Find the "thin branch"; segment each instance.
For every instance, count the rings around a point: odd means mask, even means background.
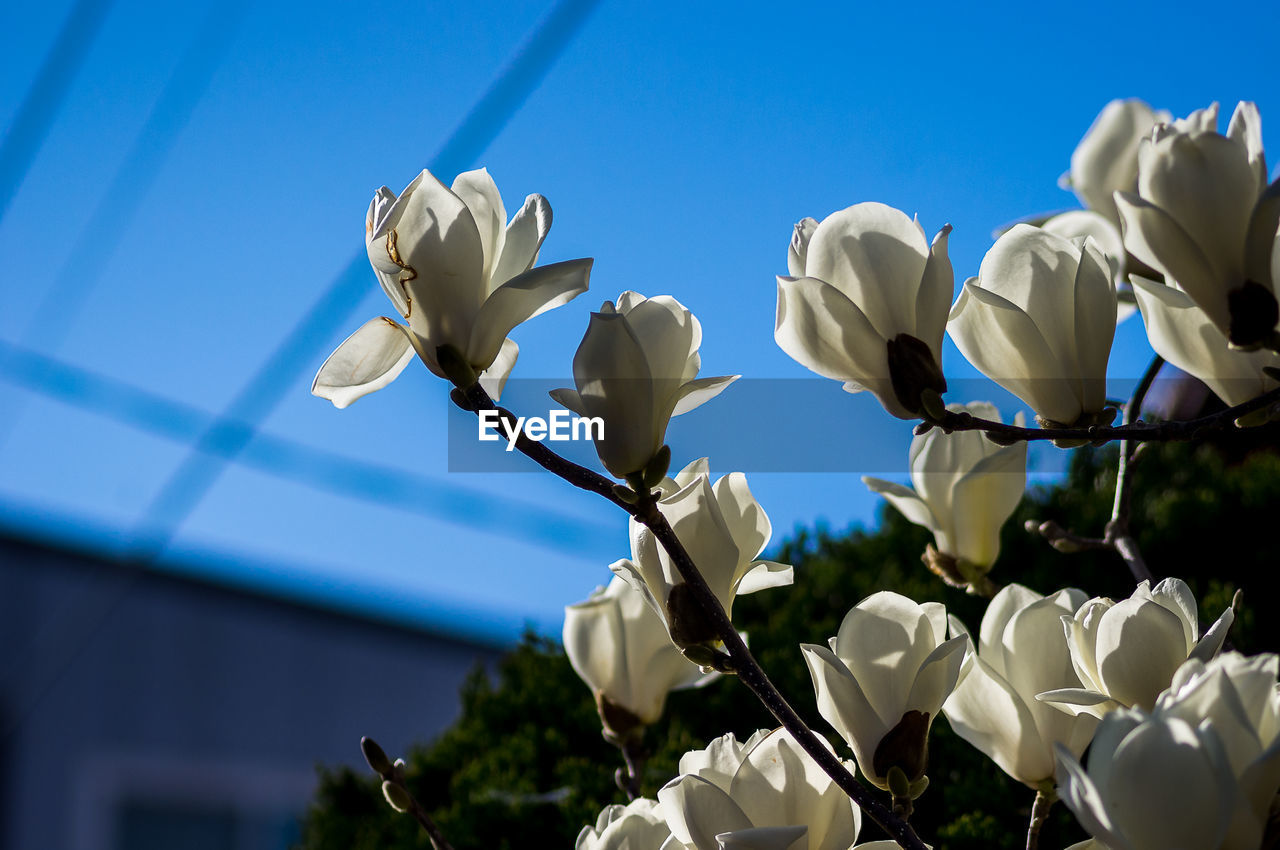
[[[1149,423],[1139,420],[1116,426],[1095,425],[1084,427],[1026,428],[976,417],[965,411],[945,411],[945,415],[938,421],[925,420],[917,429],[917,433],[923,433],[933,426],[948,432],[977,430],[984,431],[995,443],[1008,444],[1025,441],[1059,440],[1064,441],[1085,441],[1100,445],[1116,440],[1126,440],[1132,442],[1173,442],[1197,439],[1208,433],[1233,428],[1236,419],[1280,401],[1280,386],[1254,399],[1219,412],[1194,419]]]
[[[1120,441],[1114,502],[1111,518],[1105,530],[1106,538],[1116,552],[1125,560],[1135,581],[1154,580],[1153,576],[1140,552],[1135,539],[1129,534],[1129,520],[1132,492],[1132,481],[1131,468],[1136,458],[1136,452],[1131,453],[1129,439]],[[1125,406],[1123,424],[1127,426],[1132,424],[1141,412],[1141,407],[1160,369],[1166,361],[1157,354],[1151,362],[1129,401]]]
[[[1113,509],[1102,538],[1085,537],[1069,531],[1051,521],[1040,523],[1028,520],[1026,527],[1029,532],[1038,533],[1059,551],[1070,552],[1104,548],[1114,551],[1124,560],[1135,582],[1153,581],[1154,577],[1142,556],[1136,541],[1129,532],[1129,516],[1132,493],[1132,468],[1137,456],[1137,448],[1131,450],[1132,437],[1126,436],[1120,440]],[[1124,406],[1123,420],[1119,430],[1134,428],[1146,396],[1165,360],[1157,354],[1152,360],[1130,399]],[[1193,422],[1204,422],[1223,415],[1216,414]],[[1139,422],[1147,428],[1160,427]],[[1234,416],[1222,421],[1234,421]]]
[[[750,652],[678,537],[651,497],[634,506],[617,495],[614,482],[592,471],[565,460],[541,443],[532,441],[520,435],[515,447],[549,471],[574,485],[605,497],[647,526],[667,552],[706,618],[726,648],[735,673],[815,761],[860,808],[902,847],[911,850],[926,850],[926,846],[909,825],[871,795],[826,745],[803,721],[773,684]],[[494,409],[510,419],[514,430],[515,417],[495,405],[486,392],[477,384],[452,395],[456,404],[471,411]]]
[[[1051,789],[1047,792],[1043,790],[1038,790],[1033,804],[1026,839],[1026,850],[1037,850],[1040,833],[1052,806],[1058,799]]]
[[[619,747],[625,763],[625,768],[619,768],[615,773],[615,783],[627,796],[629,802],[641,797],[641,790],[642,776],[648,756],[647,752],[640,741],[632,739],[622,743]]]
[[[389,804],[398,811],[411,814],[427,834],[435,850],[454,850],[434,821],[409,790],[404,781],[404,761],[398,760],[392,765],[382,749],[373,739],[366,737],[361,739],[361,747],[369,766],[383,779],[383,792]]]
[[[521,430],[517,438],[516,448],[544,468],[578,488],[593,492],[607,499],[634,516],[635,506],[624,501],[617,495],[613,481],[591,470],[576,464],[560,456],[541,443],[531,440]],[[451,395],[452,400],[462,409],[477,413],[483,410],[497,411],[511,433],[516,430],[518,418],[507,410],[496,405],[484,389],[477,383],[466,390],[455,390]]]

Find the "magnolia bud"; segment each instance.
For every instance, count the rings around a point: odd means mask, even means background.
[[[412,797],[404,787],[391,781],[383,781],[382,786],[384,796],[390,806],[398,812],[405,813],[411,811],[413,803]]]

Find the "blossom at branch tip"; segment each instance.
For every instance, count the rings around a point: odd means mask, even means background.
[[[782,850],[798,846],[813,850],[847,850],[855,841],[861,825],[861,813],[853,802],[802,748],[785,728],[766,733],[758,732],[741,745],[729,734],[715,740],[705,750],[690,752],[681,758],[678,777],[660,789],[657,795],[672,833],[672,839],[665,850]]]
[[[864,476],[862,480],[870,490],[882,495],[910,521],[932,530],[939,553],[957,561],[958,576],[966,583],[987,572],[999,555],[1000,529],[1021,500],[1026,480],[1026,442],[999,447],[978,431],[945,431],[933,429],[912,439],[909,460],[914,490],[885,480]],[[949,404],[948,410],[1000,422],[999,410],[987,402],[974,402],[967,405]],[[1019,412],[1013,423],[1020,427],[1023,419]]]
[[[1078,758],[1091,741],[1098,720],[1091,715],[1070,715],[1034,699],[1039,692],[1080,685],[1080,679],[1073,668],[1060,617],[1074,614],[1086,600],[1084,592],[1066,588],[1046,598],[1019,584],[1009,584],[995,595],[984,614],[976,649],[972,639],[958,683],[942,709],[955,733],[988,756],[1008,775],[1034,788],[1054,777],[1056,743]],[[969,634],[955,617],[950,618],[952,635]]]
[[[638,726],[653,724],[660,718],[669,691],[704,685],[719,677],[718,673],[703,674],[672,642],[662,618],[657,615],[642,593],[618,576],[614,576],[607,588],[599,588],[588,600],[565,608],[563,643],[573,669],[592,690],[607,731],[620,738]]]
[[[929,243],[919,222],[884,204],[867,201],[832,214],[820,223],[809,217],[796,224],[788,254],[789,277],[779,276],[775,340],[788,355],[818,375],[843,381],[848,392],[871,391],[891,415],[908,420],[922,415],[921,391],[945,392],[946,384],[941,365],[941,348],[953,286],[952,266],[947,254],[948,224]]]
[[[1204,383],[1228,406],[1242,404],[1276,388],[1278,382],[1263,371],[1264,367],[1280,367],[1280,354],[1264,349],[1245,351],[1230,346],[1229,340],[1182,289],[1133,276],[1134,290],[1152,348],[1165,360]]]
[[[1217,132],[1218,107],[1217,103],[1182,120],[1157,126],[1139,150],[1139,175],[1136,189],[1114,195],[1123,225],[1124,243],[1130,253],[1181,287],[1233,344],[1250,349],[1269,342],[1280,319],[1276,291],[1280,250],[1280,182],[1268,187],[1260,116],[1254,103],[1239,103],[1224,135]]]
[[[944,606],[933,602],[918,604],[898,594],[884,590],[865,599],[850,610],[828,646],[801,644],[815,687],[819,712],[851,747],[862,774],[880,788],[887,788],[890,769],[899,768],[912,783],[924,776],[927,763],[927,738],[930,726],[956,684],[969,640],[964,634],[946,640],[947,618]]]
[[[577,836],[574,850],[659,850],[670,837],[670,830],[665,821],[661,805],[652,799],[637,798],[625,806],[616,804],[607,806],[601,811],[594,826],[584,826]]]
[[[968,279],[950,314],[948,332],[964,356],[985,375],[1032,406],[1042,423],[1078,426],[1107,421],[1114,411],[1106,411],[1106,369],[1115,329],[1117,303],[1114,283],[1105,257],[1092,240],[1070,241],[1036,227],[1019,223],[1001,236],[984,257],[977,277]]]
[[[1202,637],[1199,633],[1196,600],[1184,581],[1168,577],[1152,588],[1149,581],[1141,582],[1130,597],[1117,603],[1107,598],[1092,598],[1071,615],[1061,616],[1073,664],[1082,684],[1080,688],[1053,689],[1036,697],[1071,713],[1088,713],[1099,717],[1119,707],[1136,707],[1151,711],[1159,694],[1170,685],[1176,671],[1189,657],[1206,663],[1220,651],[1235,614],[1229,606]]]
[[[758,558],[771,538],[771,521],[748,488],[746,477],[740,473],[725,474],[712,485],[707,458],[690,464],[674,477],[663,480],[658,508],[676,534],[726,613],[730,614],[735,596],[793,583],[792,566]],[[672,639],[682,648],[718,640],[701,619],[697,604],[668,552],[648,528],[633,518],[630,523],[632,557],[612,563],[611,570],[642,592],[654,611],[666,620]]]
[[[603,436],[596,436],[595,445],[602,463],[618,479],[643,472],[663,446],[670,417],[688,412],[714,397],[739,376],[696,378],[700,367],[701,326],[694,315],[671,296],[645,297],[633,291],[622,292],[616,303],[606,301],[599,312],[593,313],[586,333],[573,359],[575,389],[555,389],[551,398],[579,415],[604,419]]]
[[[1072,753],[1058,745],[1058,795],[1088,833],[1111,850],[1244,850],[1245,846],[1226,842],[1239,791],[1219,735],[1209,720],[1195,724],[1174,716],[1152,715],[1137,709],[1118,709],[1103,719],[1090,746],[1087,772]]]
[[[416,353],[434,375],[459,382],[478,376],[486,390],[497,398],[516,359],[519,347],[507,336],[519,323],[568,302],[587,289],[592,259],[578,259],[535,268],[538,253],[551,225],[551,207],[541,195],[530,195],[509,223],[501,197],[486,169],[459,174],[450,188],[424,169],[398,197],[385,186],[376,193],[366,216],[366,251],[381,287],[408,326],[388,318],[372,319],[345,340],[320,368],[312,387],[313,394],[330,399],[339,409],[393,381]]]

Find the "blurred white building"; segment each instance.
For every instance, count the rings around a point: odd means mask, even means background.
[[[457,717],[459,685],[477,664],[494,661],[500,649],[467,640],[117,563],[83,552],[0,536],[0,841],[4,850],[282,850],[297,837],[298,822],[317,783],[316,765],[363,765],[358,744],[361,735],[373,736],[394,756],[412,742],[429,740]]]

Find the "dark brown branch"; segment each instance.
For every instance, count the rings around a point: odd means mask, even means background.
[[[704,615],[724,645],[731,661],[731,668],[813,759],[860,808],[902,847],[911,850],[927,850],[925,845],[909,825],[871,795],[818,736],[813,733],[772,683],[748,649],[717,599],[651,496],[634,505],[617,496],[614,482],[592,471],[565,460],[545,446],[520,435],[515,447],[549,471],[576,486],[596,493],[610,500],[649,528],[669,555]],[[515,416],[497,407],[479,384],[455,392],[452,399],[461,407],[474,412],[495,409],[514,426]]]
[[[1190,441],[1214,432],[1233,428],[1236,419],[1280,401],[1280,386],[1254,399],[1197,419],[1150,423],[1139,420],[1116,426],[1093,425],[1088,427],[1026,428],[972,416],[967,412],[946,411],[941,420],[933,421],[927,420],[917,427],[917,433],[922,433],[932,427],[938,427],[948,432],[977,430],[984,431],[994,442],[1005,444],[1027,441],[1057,440],[1078,442],[1085,441],[1098,445],[1117,440],[1126,440],[1134,443]]]

